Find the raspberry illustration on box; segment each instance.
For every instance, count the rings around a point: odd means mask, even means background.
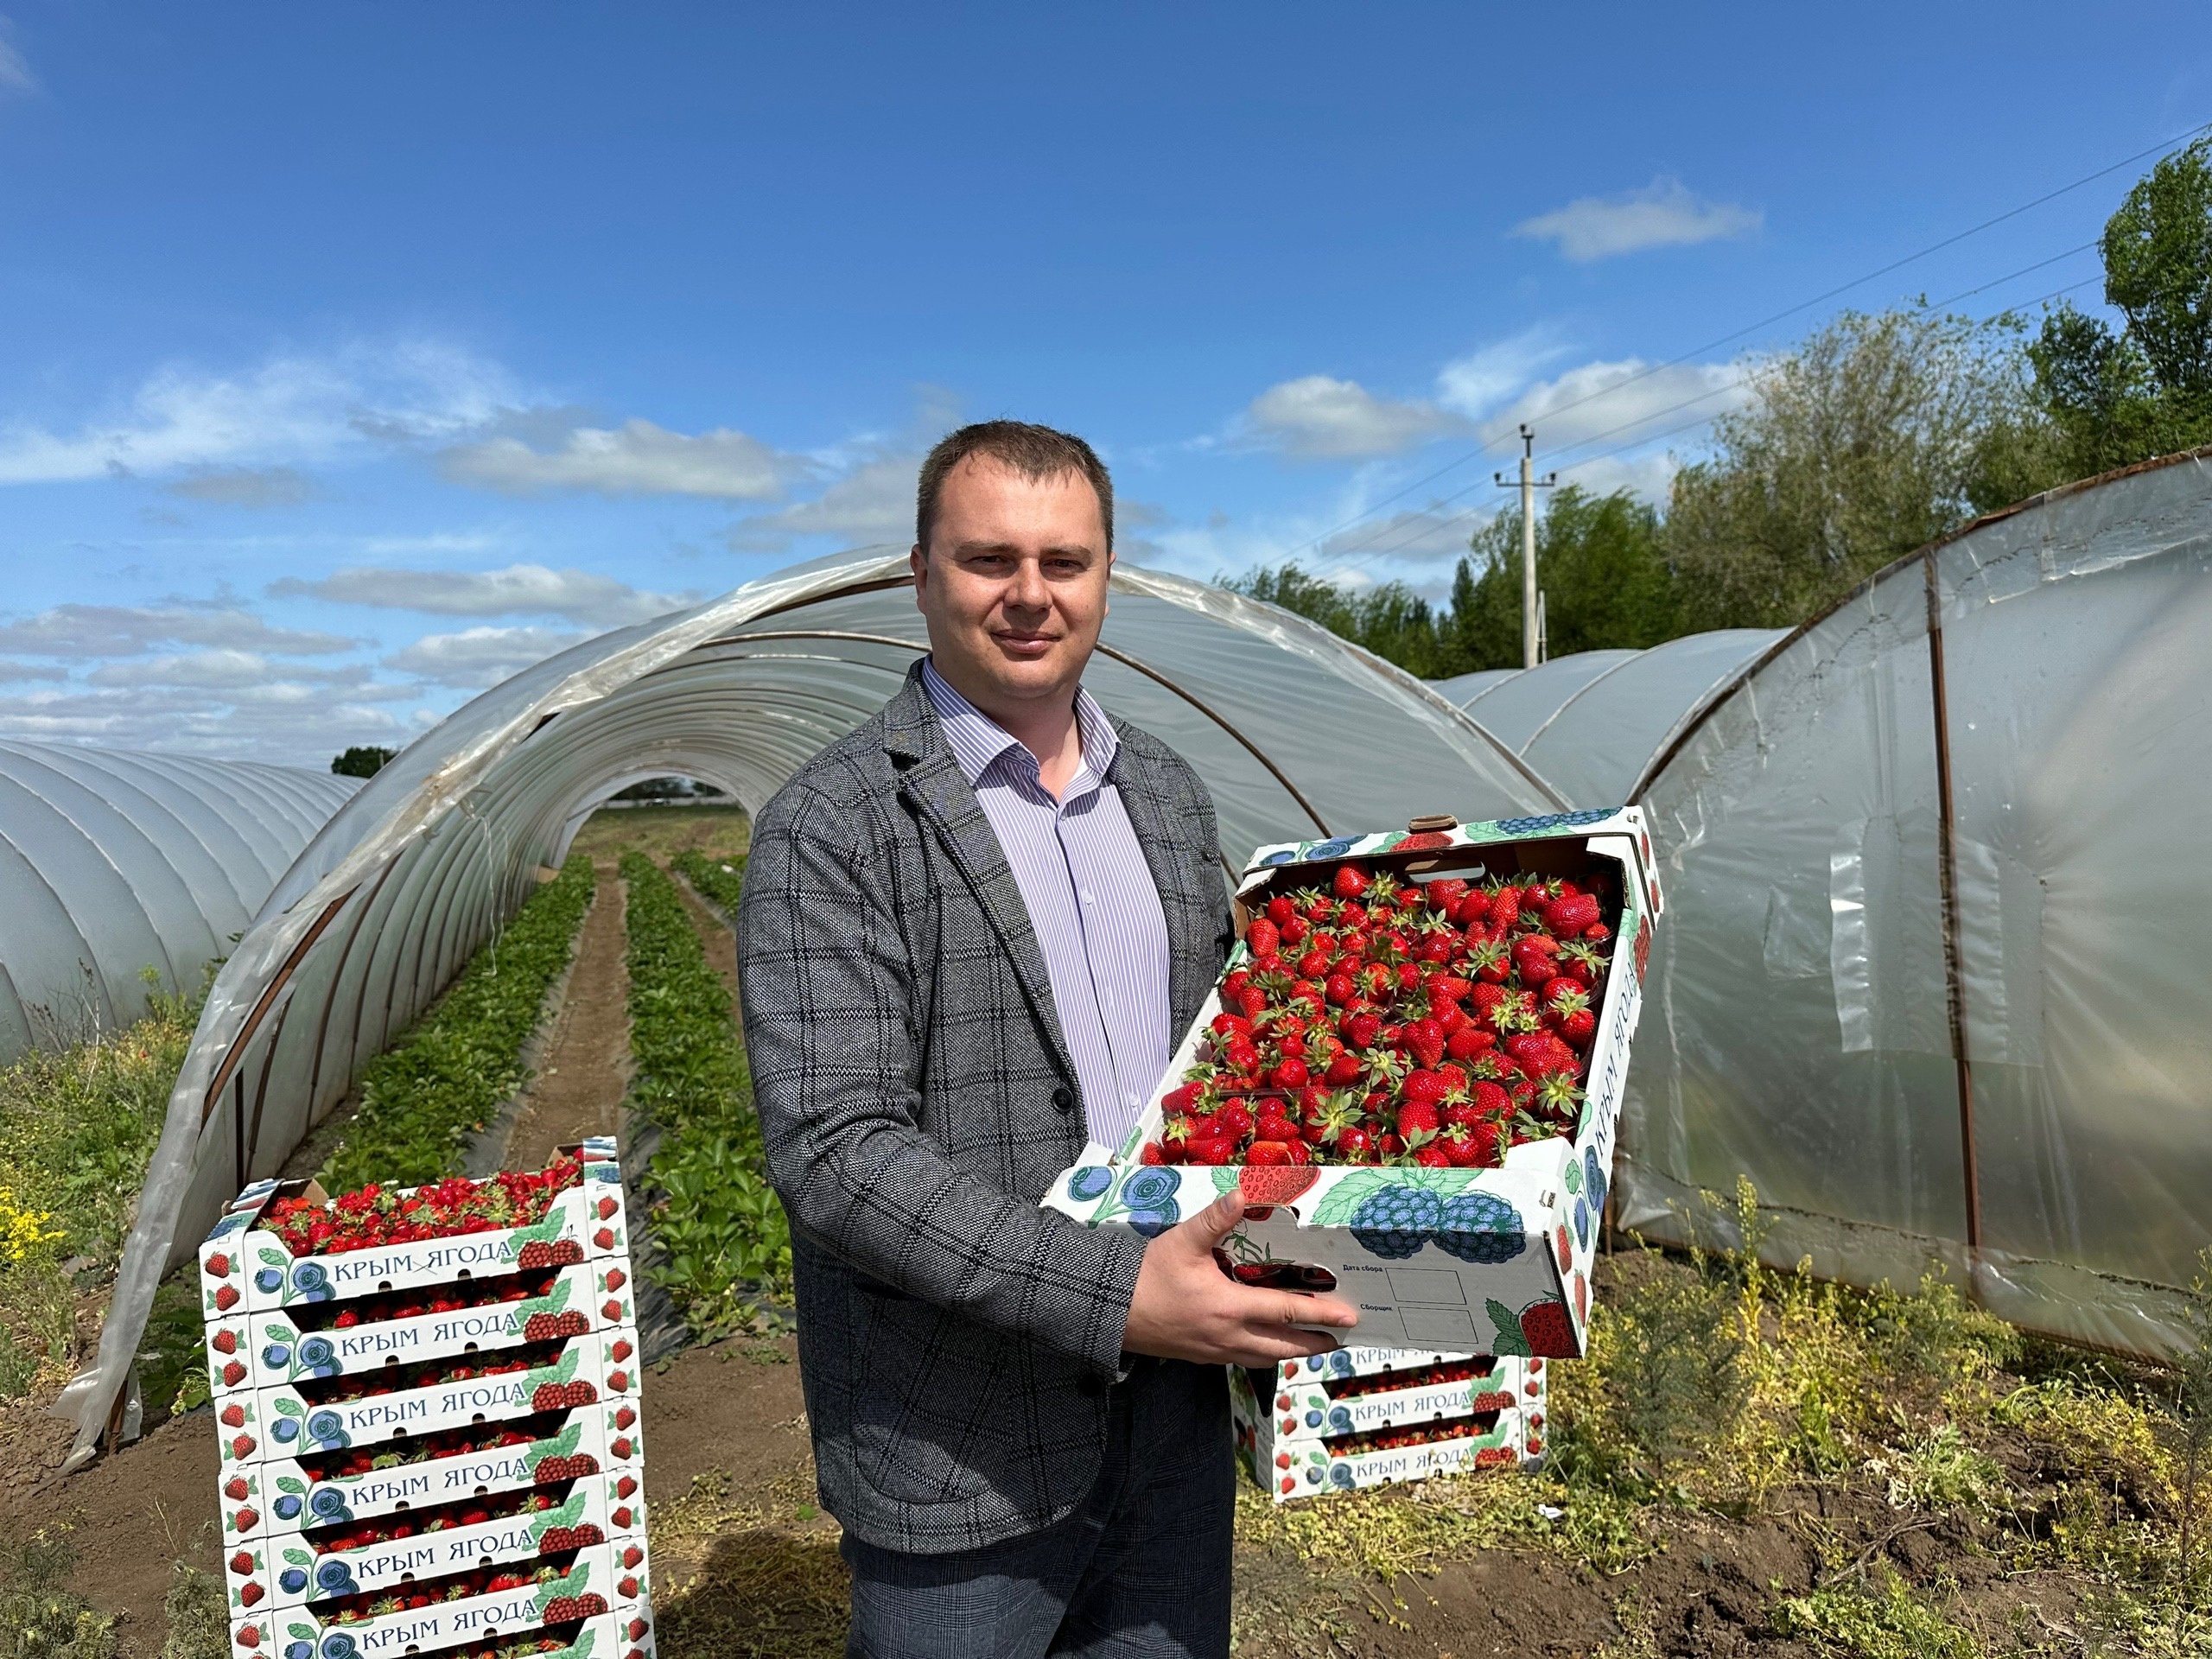
[[[1112,483],[1090,445],[1048,428],[994,421],[950,434],[921,467],[911,571],[931,650],[884,708],[798,771],[756,818],[737,928],[747,1045],[772,1175],[791,1217],[801,1364],[823,1506],[844,1525],[855,1654],[1226,1654],[1234,1479],[1224,1363],[1272,1364],[1334,1345],[1307,1325],[1351,1325],[1348,1303],[1239,1281],[1213,1261],[1244,1207],[1235,1189],[1186,1203],[1169,1169],[1114,1186],[1128,1226],[1089,1228],[1039,1204],[1090,1145],[1117,1145],[1154,1097],[1180,1033],[1210,996],[1233,939],[1211,800],[1190,766],[1156,738],[1109,715],[1082,683],[1106,615],[1113,556]]]

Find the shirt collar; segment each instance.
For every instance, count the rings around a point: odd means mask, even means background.
[[[938,715],[956,761],[972,788],[977,785],[983,774],[1012,748],[1033,772],[1035,763],[1026,747],[970,702],[937,671],[932,662],[925,657],[920,668],[923,687]],[[1118,736],[1105,712],[1087,690],[1078,687],[1075,704],[1082,753],[1081,772],[1103,784],[1118,753]]]

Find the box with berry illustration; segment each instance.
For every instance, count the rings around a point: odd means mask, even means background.
[[[233,1467],[385,1443],[470,1427],[591,1407],[602,1414],[607,1426],[604,1455],[609,1461],[632,1462],[639,1454],[635,1418],[639,1377],[632,1358],[636,1353],[636,1332],[625,1325],[559,1344],[553,1353],[519,1353],[414,1364],[235,1394],[217,1402],[220,1459],[226,1476]]]
[[[653,1659],[656,1650],[651,1619],[639,1612],[625,1616],[611,1611],[550,1630],[541,1627],[513,1638],[478,1638],[435,1656],[431,1659]],[[233,1653],[240,1659],[356,1659],[364,1650],[337,1639],[346,1632],[334,1631],[321,1643],[306,1632],[315,1628],[302,1622],[252,1617],[233,1621]],[[287,1633],[288,1622],[301,1633]]]
[[[607,1471],[601,1411],[587,1408],[453,1429],[292,1458],[241,1463],[225,1477],[221,1485],[226,1538],[238,1540],[325,1527],[455,1502],[559,1486]]]
[[[1080,1222],[1154,1234],[1241,1185],[1248,1220],[1224,1243],[1224,1267],[1248,1282],[1335,1293],[1360,1309],[1359,1342],[1369,1345],[1514,1357],[1580,1355],[1586,1343],[1591,1256],[1602,1216],[1630,1049],[1661,895],[1640,810],[1624,808],[1474,823],[1418,819],[1408,830],[1260,848],[1248,865],[1236,902],[1240,942],[1145,1112],[1116,1155],[1066,1170],[1044,1202]]]
[[[208,1319],[349,1299],[578,1264],[590,1256],[626,1254],[626,1221],[613,1140],[600,1136],[559,1149],[543,1172],[502,1172],[482,1181],[457,1177],[412,1189],[367,1187],[332,1200],[314,1181],[256,1181],[234,1198],[200,1249],[204,1307]]]
[[[1535,1361],[1461,1356],[1360,1376],[1278,1378],[1271,1409],[1278,1439],[1321,1439],[1423,1423],[1520,1407],[1522,1370]],[[1254,1372],[1250,1380],[1255,1390],[1264,1374]]]
[[[1277,1503],[1331,1492],[1482,1469],[1521,1467],[1532,1462],[1530,1418],[1541,1413],[1542,1383],[1531,1399],[1525,1383],[1511,1394],[1494,1389],[1478,1400],[1461,1395],[1461,1410],[1446,1416],[1316,1434],[1309,1430],[1301,1413],[1280,1410],[1281,1394],[1268,1400],[1257,1392],[1271,1381],[1271,1372],[1230,1369],[1233,1427],[1238,1459],[1249,1477]]]
[[[652,1632],[650,1592],[641,1580],[617,1570],[608,1545],[582,1548],[565,1565],[479,1566],[460,1573],[338,1597],[316,1604],[281,1608],[266,1601],[256,1580],[232,1594],[233,1652],[264,1652],[290,1659],[372,1659],[475,1644],[495,1647],[537,1639],[566,1643],[604,1617],[621,1640],[640,1643]],[[626,1576],[638,1593],[625,1600],[618,1588]]]

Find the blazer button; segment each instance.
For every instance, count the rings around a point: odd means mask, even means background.
[[[1055,1087],[1052,1096],[1052,1103],[1064,1114],[1072,1112],[1076,1103],[1073,1091],[1065,1085]]]

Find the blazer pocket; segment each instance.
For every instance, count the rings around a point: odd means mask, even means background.
[[[959,1316],[892,1290],[887,1296],[863,1294],[864,1358],[854,1387],[852,1432],[858,1471],[883,1497],[906,1504],[930,1505],[970,1503],[991,1484],[991,1472],[1008,1462],[1001,1399],[1004,1360],[1001,1340]]]

